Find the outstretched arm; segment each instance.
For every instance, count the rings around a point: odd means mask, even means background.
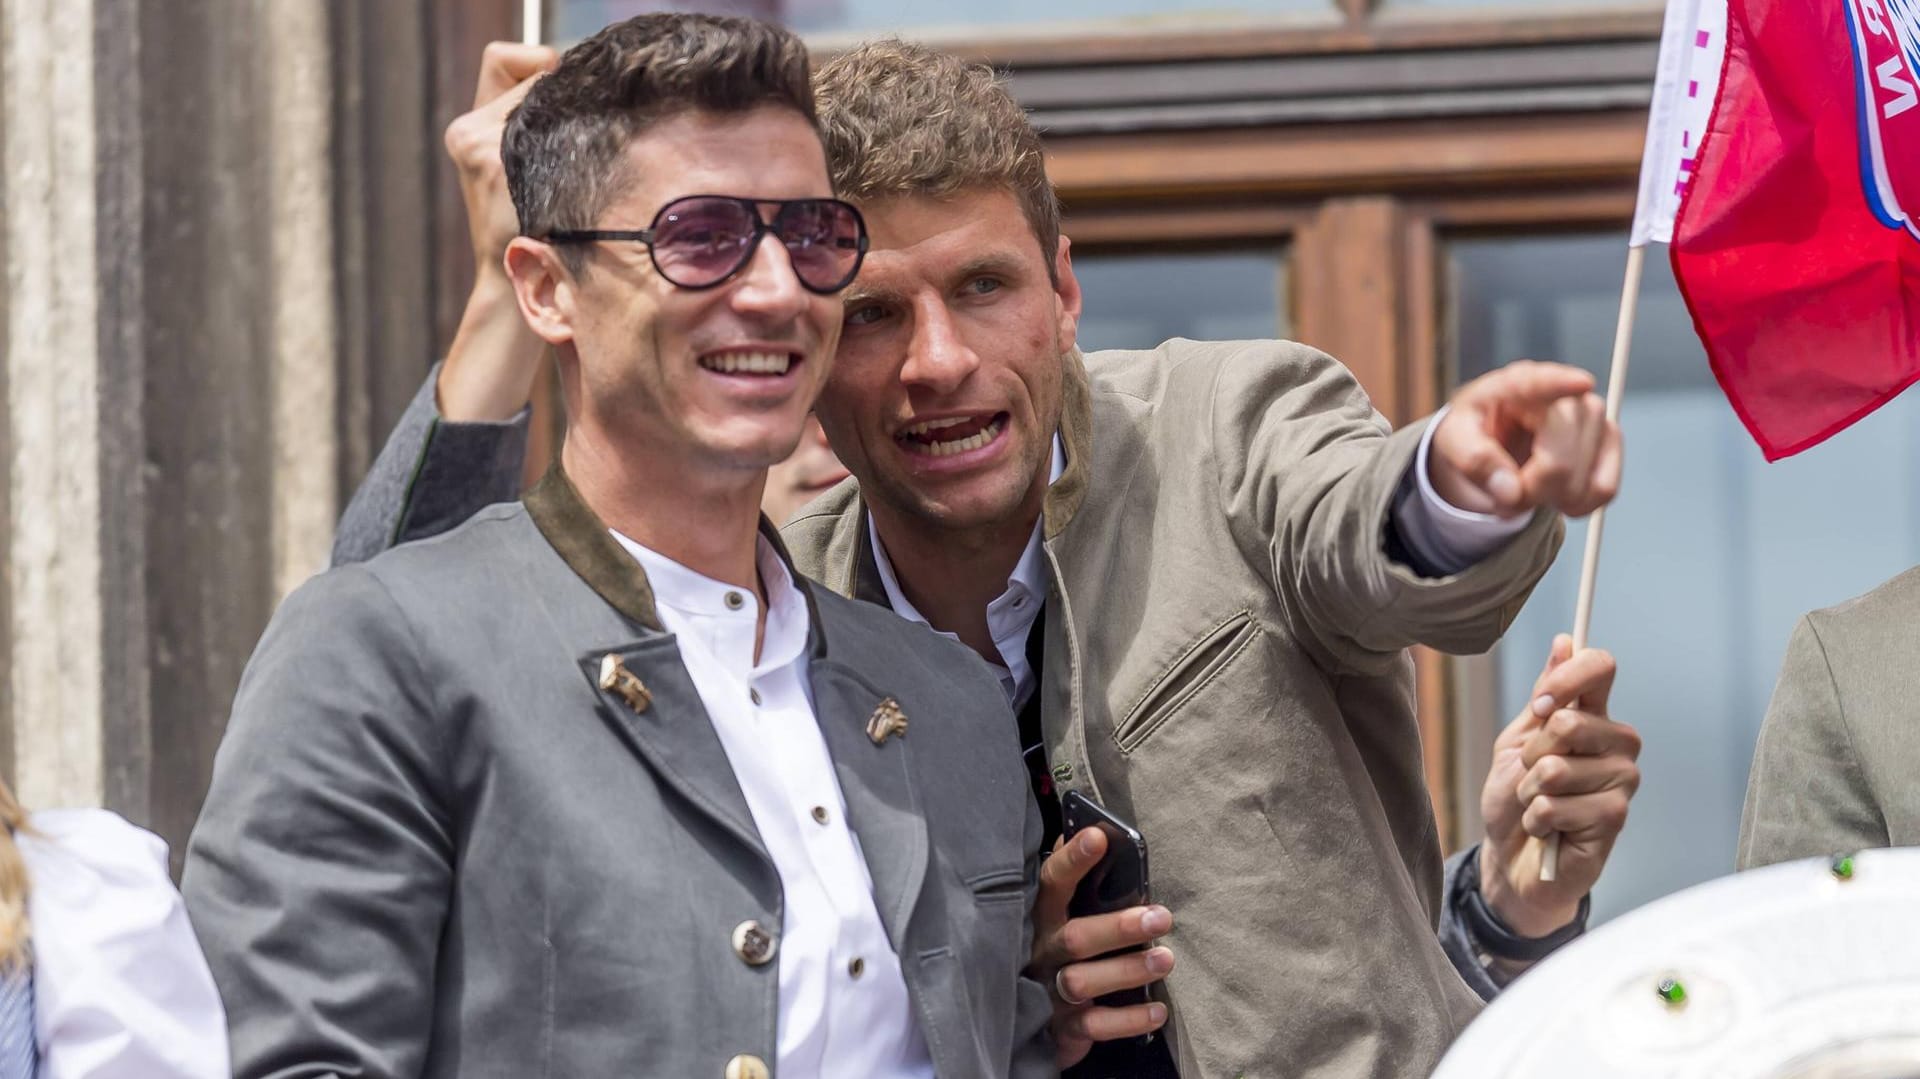
[[[1561,513],[1586,513],[1612,496],[1618,473],[1618,432],[1604,417],[1587,373],[1553,364],[1515,363],[1464,386],[1432,433],[1428,463],[1430,485],[1450,507],[1532,522],[1468,566],[1436,576],[1396,549],[1392,522],[1429,426],[1421,423],[1391,434],[1349,371],[1328,356],[1297,345],[1250,346],[1221,362],[1212,395],[1214,451],[1220,463],[1223,511],[1251,562],[1266,566],[1293,633],[1327,670],[1381,674],[1400,661],[1401,650],[1417,642],[1455,653],[1482,652],[1496,641],[1558,550]]]

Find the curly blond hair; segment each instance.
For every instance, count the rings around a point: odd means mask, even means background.
[[[1025,112],[991,68],[897,39],[884,39],[857,46],[822,65],[813,78],[817,112],[836,193],[858,204],[898,196],[948,197],[971,190],[1007,189],[1017,198],[1052,272],[1061,229],[1059,201],[1046,172],[1042,143]]]

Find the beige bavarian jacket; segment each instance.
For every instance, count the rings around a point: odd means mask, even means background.
[[[1068,464],[1045,498],[1043,537],[1049,576],[1041,689],[1047,750],[1061,788],[1079,787],[1140,828],[1149,843],[1154,898],[1174,911],[1171,1039],[1185,1079],[1281,1076],[1320,1079],[1427,1075],[1479,1005],[1435,939],[1443,860],[1422,766],[1409,645],[1419,642],[1459,654],[1484,651],[1498,639],[1556,553],[1564,529],[1557,514],[1542,512],[1520,536],[1462,575],[1428,580],[1390,559],[1383,546],[1390,503],[1415,457],[1424,424],[1393,434],[1348,371],[1330,357],[1296,343],[1173,341],[1153,351],[1071,354],[1061,432]],[[824,496],[783,530],[798,569],[844,594],[886,605],[857,488],[851,482]]]

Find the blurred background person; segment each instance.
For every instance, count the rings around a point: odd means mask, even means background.
[[[801,507],[850,475],[828,445],[825,434],[817,418],[809,417],[801,442],[788,459],[770,468],[761,504],[763,513],[777,526],[786,524]]]
[[[230,1076],[224,1011],[178,895],[167,874],[167,847],[161,839],[104,810],[74,809],[25,813],[8,787],[0,783],[0,1026],[0,1079],[225,1079]]]
[[[1920,568],[1903,573],[1864,595],[1804,616],[1796,624],[1760,734],[1749,781],[1738,851],[1740,869],[1837,852],[1920,843],[1920,786],[1912,778],[1920,764],[1920,728],[1912,720],[1913,701],[1920,678],[1914,629],[1920,622]]]

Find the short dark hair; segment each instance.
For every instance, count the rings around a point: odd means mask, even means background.
[[[741,113],[766,105],[790,108],[817,128],[807,49],[797,36],[784,29],[753,19],[655,12],[610,25],[566,52],[554,70],[539,79],[508,119],[502,146],[503,165],[522,234],[539,239],[557,230],[589,228],[630,179],[622,161],[628,142],[653,124],[685,112]],[[563,246],[560,253],[577,270],[580,250]]]

